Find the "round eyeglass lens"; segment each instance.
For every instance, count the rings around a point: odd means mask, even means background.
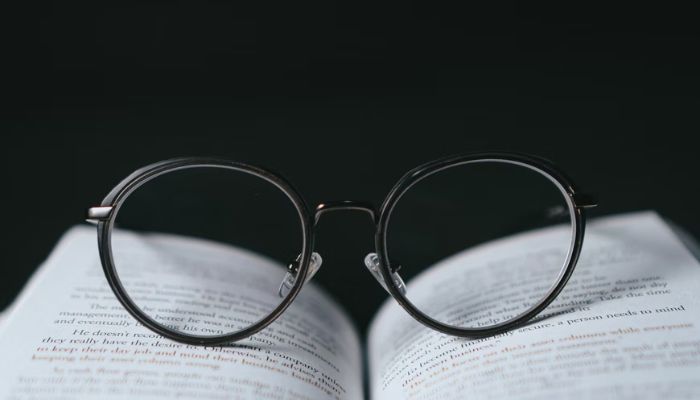
[[[575,221],[573,204],[564,188],[547,173],[531,165],[515,161],[493,159],[468,162],[442,169],[415,183],[397,202],[390,215],[386,236],[389,263],[393,267],[400,266],[398,272],[407,284],[405,298],[426,316],[448,326],[466,329],[488,328],[504,324],[528,312],[545,300],[563,277],[573,249]]]
[[[289,291],[280,294],[280,286],[287,272],[286,266],[302,253],[303,233],[300,215],[293,201],[276,185],[257,175],[224,167],[198,166],[171,171],[146,182],[131,193],[117,210],[111,235],[111,248],[116,274],[126,295],[143,314],[169,330],[192,336],[211,337],[233,334],[251,326],[268,316],[284,301]]]

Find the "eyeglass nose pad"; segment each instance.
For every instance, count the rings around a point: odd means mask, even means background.
[[[297,274],[299,270],[299,264],[301,253],[296,259],[288,265],[288,270],[283,279],[279,287],[278,292],[279,297],[284,298],[288,295],[295,283]],[[322,264],[322,258],[317,252],[312,252],[310,260],[309,269],[304,283],[308,282],[318,271]]]
[[[369,253],[364,260],[365,265],[371,274],[386,291],[391,294],[389,291],[385,281],[379,269],[380,265],[378,255],[375,253]],[[400,275],[396,271],[390,273],[396,287],[398,288],[402,295],[406,295],[406,287],[404,282]]]

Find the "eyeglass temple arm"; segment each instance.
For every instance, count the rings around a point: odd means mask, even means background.
[[[86,221],[90,223],[96,224],[100,221],[107,220],[110,216],[113,210],[113,206],[94,206],[96,207],[91,207],[87,209],[86,214]]]
[[[572,199],[576,207],[585,209],[597,207],[598,205],[598,201],[596,197],[590,194],[582,193],[573,193]]]

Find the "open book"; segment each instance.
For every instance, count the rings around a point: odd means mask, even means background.
[[[363,341],[342,308],[310,281],[287,311],[269,327],[242,342],[222,347],[197,347],[169,341],[141,327],[118,303],[105,281],[99,261],[93,227],[76,227],[67,232],[0,324],[0,399],[128,398],[155,399],[194,398],[209,399],[365,399],[365,376],[370,399],[499,399],[626,398],[643,399],[700,397],[700,264],[666,222],[651,211],[603,218],[589,223],[581,259],[570,282],[552,305],[531,324],[497,336],[471,340],[442,335],[417,323],[390,298],[377,313]],[[276,268],[269,260],[217,244],[169,237],[149,237],[162,245],[175,241],[180,252],[188,257],[246,257],[246,262],[260,264],[260,268]],[[494,261],[528,252],[528,233],[497,241],[490,253]],[[430,290],[430,279],[420,278],[408,284],[408,291]],[[149,246],[135,246],[135,256],[148,258]],[[470,262],[469,250],[449,262]]]

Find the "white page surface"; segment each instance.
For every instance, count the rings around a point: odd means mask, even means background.
[[[696,398],[700,393],[700,265],[663,221],[653,211],[604,218],[588,225],[581,259],[570,281],[558,298],[543,314],[547,317],[515,330],[494,337],[472,340],[452,337],[435,332],[412,319],[392,298],[386,302],[371,325],[369,340],[370,390],[373,399],[507,399],[617,398],[656,399],[665,397]],[[547,232],[538,231],[519,235],[453,256],[408,284],[408,291],[415,297],[428,296],[444,285],[456,285],[469,277],[459,272],[474,272],[463,265],[490,265],[501,260],[527,254],[533,263],[538,263],[537,252],[546,255],[546,247],[534,247]]]
[[[99,261],[94,228],[75,227],[66,234],[7,315],[0,336],[0,399],[124,398],[155,399],[191,398],[204,399],[361,399],[362,395],[360,344],[354,328],[342,310],[322,291],[309,282],[287,311],[268,328],[233,346],[208,348],[185,345],[163,338],[142,327],[119,304],[108,286]],[[217,291],[230,290],[229,296],[250,294],[250,280],[236,286],[236,280],[227,280],[221,265],[241,264],[261,273],[282,267],[251,253],[209,242],[159,235],[143,237],[125,233],[114,240],[131,241],[131,257],[140,258],[145,266],[163,256],[163,248],[189,274],[215,271],[222,278]],[[183,261],[199,260],[194,271]],[[182,281],[181,292],[186,289],[187,281]],[[260,280],[269,279],[262,273]]]

